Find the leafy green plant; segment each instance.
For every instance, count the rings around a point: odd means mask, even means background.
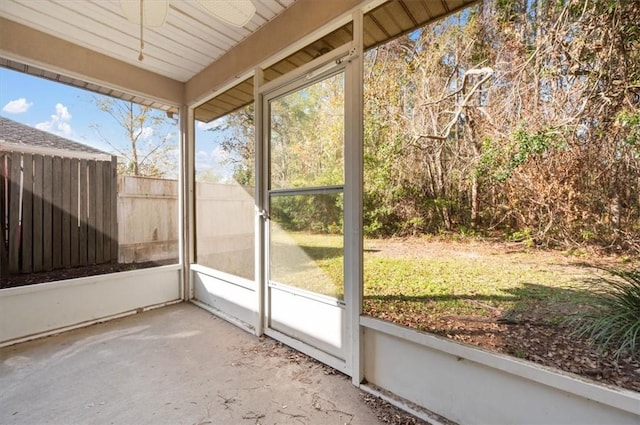
[[[621,126],[627,130],[627,137],[625,141],[628,145],[632,146],[637,147],[640,141],[640,112],[633,113],[625,110],[619,113],[616,117],[617,123]]]
[[[527,247],[533,247],[535,243],[534,244],[533,232],[531,228],[527,227],[521,230],[515,231],[509,236],[508,240],[515,242],[519,242],[523,243]]]
[[[611,349],[616,359],[628,352],[633,358],[640,357],[640,270],[632,271],[610,271],[612,278],[602,277],[597,281],[602,285],[594,299],[594,309],[590,312],[581,314],[576,321],[576,333],[580,336],[587,336],[600,346],[602,350]]]

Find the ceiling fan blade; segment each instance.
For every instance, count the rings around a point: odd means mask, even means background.
[[[241,27],[247,24],[252,18],[256,11],[255,7],[251,0],[196,0],[198,4],[202,7],[209,13],[218,19],[232,26]]]
[[[130,21],[136,24],[140,24],[140,6],[142,1],[143,11],[143,25],[146,27],[161,27],[165,22],[168,14],[169,6],[168,0],[120,0],[120,5],[124,16]]]

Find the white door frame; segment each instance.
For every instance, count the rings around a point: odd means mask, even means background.
[[[256,275],[259,279],[257,295],[259,306],[256,322],[256,334],[265,333],[347,374],[352,374],[354,345],[352,328],[359,328],[358,324],[351,323],[355,316],[359,319],[361,300],[358,295],[361,291],[347,287],[354,286],[353,273],[360,275],[361,266],[354,265],[353,252],[361,252],[358,247],[361,246],[360,227],[352,218],[361,216],[360,210],[354,212],[361,204],[361,187],[355,188],[353,172],[350,164],[362,145],[360,137],[353,135],[361,135],[361,121],[357,121],[357,116],[361,116],[361,112],[353,111],[353,101],[350,97],[357,93],[361,93],[361,88],[350,87],[360,79],[354,76],[361,68],[361,55],[357,55],[352,42],[344,45],[274,81],[261,85],[262,71],[256,72],[255,88],[256,92],[256,164],[259,181],[256,186],[260,188],[256,201],[259,216],[257,227],[258,242],[256,246],[259,271]],[[344,221],[344,301],[334,301],[342,310],[341,342],[342,351],[340,356],[336,356],[269,327],[270,308],[271,303],[267,269],[269,256],[268,248],[269,160],[269,108],[266,106],[270,100],[313,84],[327,77],[342,72],[344,76],[345,90],[344,96],[345,100],[344,161],[345,173],[342,188],[345,204],[343,213]],[[329,300],[324,300],[319,295],[315,301],[330,304]],[[289,291],[296,296],[305,296],[294,291]],[[358,200],[347,200],[347,196],[353,198]],[[362,182],[361,176],[355,180]],[[354,305],[358,306],[354,315]],[[355,223],[358,229],[353,229]]]

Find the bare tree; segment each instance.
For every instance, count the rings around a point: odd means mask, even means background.
[[[94,98],[94,102],[100,110],[110,115],[124,133],[124,143],[118,143],[104,136],[97,125],[93,126],[103,140],[111,146],[119,157],[119,173],[125,175],[156,177],[166,177],[174,167],[176,148],[174,143],[176,135],[175,128],[177,124],[175,120],[168,117],[161,111],[131,102],[123,101],[112,98],[105,97],[101,98]]]
[[[640,31],[640,5],[637,1],[567,0],[556,2],[521,0],[487,1],[381,46],[367,54],[365,98],[365,197],[367,230],[383,234],[452,231],[470,225],[482,232],[502,232],[503,236],[526,233],[537,242],[548,246],[571,246],[586,244],[633,249],[639,245],[640,212],[637,208],[640,190]]]

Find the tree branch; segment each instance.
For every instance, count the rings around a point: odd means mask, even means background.
[[[471,77],[479,75],[482,76],[467,93],[453,113],[453,118],[448,122],[443,131],[443,135],[421,135],[417,138],[425,138],[439,140],[447,140],[453,127],[458,120],[463,110],[467,105],[469,101],[476,92],[484,83],[490,79],[494,72],[492,68],[488,67],[482,67],[484,68],[471,69],[465,72],[461,87],[455,92],[449,95],[449,97],[461,92],[465,92],[466,87]]]

